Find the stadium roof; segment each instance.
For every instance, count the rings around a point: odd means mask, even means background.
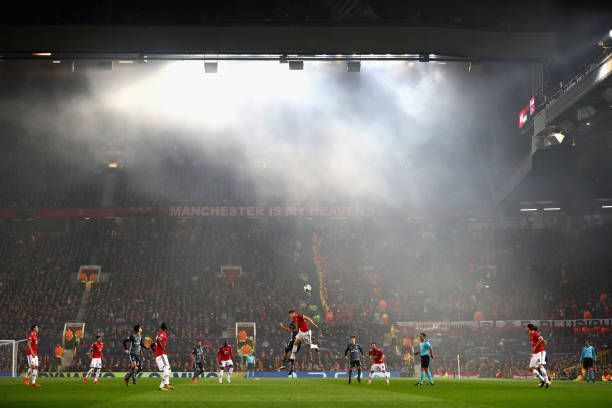
[[[610,54],[590,72],[596,82],[581,86],[590,80],[589,74],[582,73],[578,75],[576,82],[567,84],[554,101],[538,114],[543,117],[538,125],[539,116],[535,117],[534,142],[546,136],[547,132],[561,132],[565,137],[560,144],[537,148],[530,160],[521,164],[527,170],[523,178],[503,201],[503,207],[510,211],[516,211],[520,208],[560,208],[570,211],[595,210],[612,203],[612,76],[610,70],[612,66],[612,55]]]

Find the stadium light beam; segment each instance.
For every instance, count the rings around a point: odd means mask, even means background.
[[[539,210],[536,208],[521,208],[520,211],[523,212],[534,212]]]
[[[559,211],[562,209],[559,207],[546,207],[548,208],[543,208],[544,211]]]

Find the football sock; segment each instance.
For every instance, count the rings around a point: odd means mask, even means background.
[[[294,360],[297,352],[298,346],[294,343],[293,347],[292,345],[291,355],[290,359],[293,360]]]
[[[27,371],[26,378],[28,378],[32,373],[32,369],[30,368],[29,367]]]
[[[37,375],[38,373],[38,369],[33,369],[32,372],[32,384],[35,384],[36,382]]]
[[[432,384],[434,383],[430,372],[428,372],[430,371],[426,372],[426,375],[430,383]]]
[[[425,374],[424,371],[421,371],[420,376],[420,383],[423,383]]]
[[[229,381],[230,379],[231,381],[231,377],[233,372],[233,367],[230,367],[228,371],[227,377]]]
[[[219,380],[221,381],[223,378],[224,371],[222,368],[219,372]]]
[[[164,383],[165,385],[169,385],[170,381],[171,370],[170,367],[166,367],[165,369],[164,378]]]
[[[90,369],[87,373],[85,377],[87,378],[91,376],[92,373],[93,375],[94,370],[95,369],[91,368]]]
[[[101,370],[102,369],[97,369],[95,373],[95,376],[94,381],[97,381],[100,376]]]
[[[359,381],[361,378],[362,371],[361,368],[358,368],[358,373],[357,377]]]
[[[159,388],[163,388],[164,386],[169,384],[170,371],[169,367],[163,367],[162,372],[162,377]]]
[[[542,374],[542,376],[546,382],[550,382],[545,367],[540,367],[540,370]]]
[[[348,371],[348,381],[350,385],[351,382],[352,371],[350,368]]]

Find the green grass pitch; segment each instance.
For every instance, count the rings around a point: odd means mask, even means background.
[[[612,399],[612,383],[587,384],[576,382],[555,382],[550,389],[539,389],[535,381],[516,380],[438,380],[435,386],[414,387],[414,379],[392,379],[391,386],[387,386],[379,378],[370,386],[355,383],[348,385],[346,380],[326,379],[275,379],[247,380],[238,378],[230,384],[219,384],[213,378],[193,384],[187,379],[174,379],[175,391],[161,392],[157,390],[159,379],[140,379],[137,385],[126,387],[121,379],[102,379],[98,385],[84,384],[78,379],[40,378],[41,388],[26,387],[20,379],[0,378],[0,406],[5,407],[175,407],[225,407],[231,406],[254,407],[314,407],[318,408],[335,407],[405,407],[409,406],[442,407],[581,407],[588,406],[599,407],[610,406]]]

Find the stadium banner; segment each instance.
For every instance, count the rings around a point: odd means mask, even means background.
[[[534,373],[531,372],[527,370],[514,370],[512,374],[512,378],[515,379],[532,379],[536,378]]]
[[[292,377],[297,378],[347,378],[348,374],[344,371],[298,371],[293,373]],[[287,372],[267,371],[265,372],[255,372],[255,378],[287,378]],[[400,377],[400,372],[398,369],[393,371],[389,371],[390,377]],[[372,375],[373,378],[384,378],[384,374],[377,372]]]
[[[202,217],[216,218],[233,217],[259,218],[296,217],[343,218],[368,217],[376,217],[375,209],[368,207],[335,206],[330,207],[326,206],[172,206],[168,208],[168,216],[181,218]]]
[[[411,328],[419,330],[444,331],[459,328],[492,328],[515,327],[525,327],[530,323],[534,323],[540,328],[553,328],[612,327],[612,318],[605,319],[586,319],[564,320],[503,320],[463,321],[441,322],[398,322],[397,325],[401,327]]]
[[[84,378],[88,372],[84,371],[85,372],[43,372],[39,373],[39,377],[58,378]],[[101,372],[101,378],[124,378],[126,371],[120,372]],[[160,372],[141,372],[137,374],[137,378],[160,378],[162,373]],[[190,371],[191,372],[172,372],[172,378],[192,378],[194,373]],[[218,372],[204,372],[203,376],[206,378],[211,378],[209,377],[218,378]],[[245,376],[246,372],[234,372],[232,376],[240,378]],[[20,377],[24,376],[25,372],[19,374]]]
[[[193,218],[197,217],[216,218],[290,218],[298,217],[338,219],[353,218],[370,218],[382,215],[372,207],[340,206],[207,206],[134,207],[75,208],[14,209],[10,208],[0,208],[0,217],[54,218],[106,218],[144,216],[162,216],[182,218]],[[405,214],[396,214],[391,211],[385,211],[385,216],[405,216]]]
[[[300,378],[343,378],[347,377],[347,373],[342,371],[299,371],[294,373],[293,377]],[[88,372],[43,372],[39,373],[39,377],[54,378],[84,378]],[[267,371],[265,372],[254,372],[254,378],[287,378],[287,372]],[[101,378],[124,378],[125,371],[120,372],[101,372]],[[161,378],[161,372],[142,372],[137,375],[138,378]],[[193,372],[172,372],[172,378],[193,378]],[[218,378],[218,372],[204,372],[204,378]],[[241,378],[246,378],[246,372],[234,372],[232,377]],[[400,377],[400,371],[389,371],[391,377]],[[373,378],[384,378],[382,373],[377,372],[373,374]],[[26,372],[22,372],[18,376],[23,377]]]

